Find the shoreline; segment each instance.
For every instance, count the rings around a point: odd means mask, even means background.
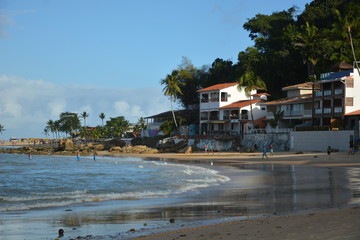
[[[146,239],[157,240],[180,239],[194,240],[201,239],[265,239],[273,240],[282,239],[300,239],[349,239],[351,240],[360,239],[360,204],[350,206],[341,206],[337,208],[313,209],[285,214],[259,217],[253,219],[239,220],[235,220],[213,224],[207,224],[197,227],[181,226],[174,230],[166,230],[155,233],[147,232],[144,236],[129,238],[127,239],[140,240]],[[324,152],[308,152],[301,154],[286,152],[275,153],[267,159],[261,159],[261,153],[238,153],[234,152],[212,153],[197,153],[190,154],[168,153],[146,154],[109,154],[115,157],[124,156],[136,157],[150,160],[159,159],[164,159],[168,161],[182,163],[211,163],[217,165],[264,164],[305,165],[317,167],[338,168],[348,167],[355,168],[360,168],[360,154],[348,155],[347,152],[336,152],[331,154],[330,157]],[[356,197],[360,197],[360,193],[355,193]],[[99,154],[109,156],[105,153]]]

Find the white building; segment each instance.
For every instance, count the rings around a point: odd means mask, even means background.
[[[357,69],[353,69],[353,70],[331,73],[322,74],[320,81],[313,83],[321,86],[318,88],[313,88],[314,107],[313,111],[314,125],[327,126],[331,129],[341,129],[344,125],[344,115],[351,113],[360,109],[360,78]]]
[[[251,106],[256,126],[262,124],[261,119],[264,119],[266,115],[266,107],[262,107],[259,103],[265,101],[267,94],[257,94],[255,89],[251,93],[251,100],[246,96],[243,86],[240,90],[238,87],[238,83],[224,83],[222,84],[218,84],[196,91],[200,93],[200,133],[204,134],[239,134],[245,132],[249,126],[252,127],[250,112]]]

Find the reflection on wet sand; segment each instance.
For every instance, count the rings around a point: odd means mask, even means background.
[[[168,220],[172,218],[181,223],[188,223],[193,221],[209,219],[216,219],[228,217],[242,217],[281,214],[310,209],[321,208],[328,208],[355,203],[359,203],[359,199],[355,193],[359,193],[360,185],[359,177],[360,173],[360,168],[341,168],[315,167],[292,165],[262,164],[235,164],[231,166],[218,166],[220,171],[227,173],[232,180],[230,183],[210,189],[202,189],[196,194],[183,196],[172,202],[157,204],[155,200],[151,205],[123,206],[118,201],[109,209],[93,209],[79,213],[74,212],[69,213],[60,220],[61,224],[67,227],[91,226],[105,224],[110,229],[117,225],[117,232],[126,231],[132,226],[139,228],[144,228],[144,223],[153,222],[157,223],[146,225],[150,227],[168,225]]]

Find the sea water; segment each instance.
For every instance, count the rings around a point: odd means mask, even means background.
[[[95,160],[91,157],[81,157],[79,161],[75,156],[41,156],[35,155],[31,157],[20,154],[0,154],[0,211],[12,211],[69,206],[75,204],[107,201],[112,200],[135,200],[147,198],[156,198],[172,196],[196,189],[220,184],[230,180],[226,177],[221,175],[217,171],[203,167],[175,164],[159,161],[145,161],[138,158],[121,158],[99,157]]]

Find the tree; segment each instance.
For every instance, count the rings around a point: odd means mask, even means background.
[[[173,108],[173,102],[175,103],[177,98],[177,94],[182,94],[182,92],[180,88],[181,85],[184,85],[184,83],[178,80],[178,72],[177,70],[173,70],[170,76],[169,73],[163,81],[162,79],[161,84],[166,86],[163,89],[164,95],[169,97],[170,99],[171,109],[173,117],[173,118],[176,128],[178,128],[175,115]]]
[[[284,110],[281,111],[281,110],[276,111],[275,109],[272,111],[274,118],[269,121],[269,125],[274,129],[278,126],[280,120],[283,119],[284,115]]]
[[[120,117],[110,118],[110,120],[106,122],[106,128],[108,128],[110,137],[121,137],[123,133],[127,130],[129,126],[129,122],[122,116],[118,116]]]
[[[86,118],[89,117],[89,113],[88,113],[84,111],[81,115],[81,116],[84,120],[84,125],[83,125],[85,128],[86,124]]]
[[[165,135],[170,136],[171,132],[176,129],[176,127],[173,121],[164,121],[160,126],[159,128]]]
[[[102,122],[102,126],[103,126],[103,122],[105,118],[105,114],[104,113],[100,113],[99,115],[99,119],[100,118]]]
[[[5,130],[4,126],[0,124],[0,134],[2,134]]]
[[[65,112],[64,112],[60,114],[60,118],[58,121],[59,126],[59,130],[66,133],[69,137],[70,136],[81,127],[80,120],[77,113]]]
[[[251,68],[252,67],[248,66],[245,72],[240,78],[238,82],[238,90],[242,90],[243,85],[244,87],[245,95],[249,98],[250,102],[250,109],[252,122],[253,126],[255,126],[252,108],[251,96],[251,92],[254,90],[261,88],[262,90],[266,90],[266,85],[262,79],[257,75],[255,73]]]
[[[135,132],[139,132],[143,130],[144,128],[145,130],[146,124],[146,123],[143,117],[140,117],[138,120],[137,124],[135,126],[134,130]]]

